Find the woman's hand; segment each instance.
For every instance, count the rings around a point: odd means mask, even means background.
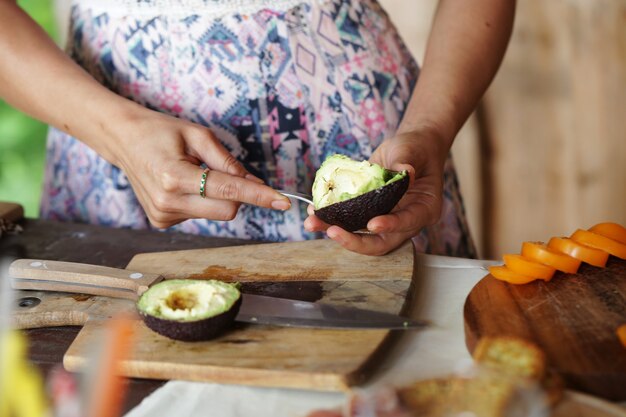
[[[252,175],[223,147],[210,130],[202,126],[166,115],[141,108],[136,115],[121,123],[121,128],[115,130],[114,138],[103,155],[126,174],[152,225],[159,228],[165,228],[191,218],[204,218],[214,220],[232,220],[236,215],[241,202],[268,208],[287,210],[290,206],[289,200]],[[200,197],[200,187],[203,170],[201,162],[209,168],[206,180],[205,192],[206,198]]]
[[[347,249],[358,253],[370,255],[383,255],[399,246],[404,242],[417,234],[424,227],[436,223],[440,216],[442,204],[443,178],[443,167],[447,156],[449,143],[441,138],[434,130],[424,128],[414,131],[406,132],[385,140],[373,154],[370,160],[379,164],[388,169],[397,171],[408,170],[411,180],[408,190],[391,213],[373,218],[367,223],[367,229],[375,234],[358,234],[350,233],[338,226],[328,226],[313,214],[313,207],[309,207],[309,217],[305,222],[305,228],[310,231],[326,231],[327,235]]]

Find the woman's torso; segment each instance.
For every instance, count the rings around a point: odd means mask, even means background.
[[[329,154],[342,153],[357,159],[367,159],[384,138],[392,136],[403,114],[418,75],[418,68],[383,11],[375,1],[333,0],[186,0],[106,1],[78,1],[73,8],[69,50],[72,57],[106,87],[145,106],[207,126],[248,169],[273,187],[309,193],[317,167]],[[50,130],[47,181],[42,210],[43,216],[123,227],[150,227],[124,175],[81,143],[60,131]],[[296,204],[286,213],[244,205],[233,222],[191,220],[175,226],[174,230],[218,236],[278,241],[316,238],[301,227],[307,215],[305,204]],[[438,226],[425,231],[415,241],[425,249],[435,253],[468,251],[470,245],[451,160],[446,171],[444,215]]]

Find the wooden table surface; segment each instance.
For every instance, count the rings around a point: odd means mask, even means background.
[[[124,268],[135,254],[149,252],[229,246],[259,243],[234,239],[213,238],[175,233],[168,233],[140,230],[114,229],[81,224],[65,223],[34,219],[26,219],[20,222],[24,230],[18,235],[3,235],[0,239],[0,256],[5,257],[16,258],[26,257],[88,263],[113,267]],[[30,342],[29,359],[46,374],[57,365],[61,365],[64,354],[78,333],[79,327],[55,327],[42,329],[33,329],[24,331]],[[136,379],[129,379],[129,388],[123,410],[127,412],[140,403],[142,399],[164,384],[166,381]]]

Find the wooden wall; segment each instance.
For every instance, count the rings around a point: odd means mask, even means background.
[[[626,0],[519,0],[512,39],[501,69],[485,96],[477,118],[471,119],[457,139],[453,149],[470,218],[470,225],[480,244],[482,258],[497,258],[508,252],[517,252],[524,240],[545,240],[554,235],[568,235],[577,228],[586,228],[601,220],[626,224]],[[429,24],[436,1],[380,0],[421,62]]]

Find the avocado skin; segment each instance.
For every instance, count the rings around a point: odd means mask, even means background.
[[[405,177],[377,189],[353,198],[324,207],[315,211],[315,215],[327,224],[340,226],[345,230],[352,232],[366,227],[369,220],[375,217],[389,213],[399,201],[408,189],[409,183],[409,176],[405,174]]]
[[[186,322],[159,318],[148,314],[142,311],[138,311],[147,327],[163,336],[176,340],[191,342],[198,341],[204,341],[212,339],[218,336],[229,328],[234,321],[239,311],[242,301],[241,295],[230,309],[218,315],[199,320]]]

